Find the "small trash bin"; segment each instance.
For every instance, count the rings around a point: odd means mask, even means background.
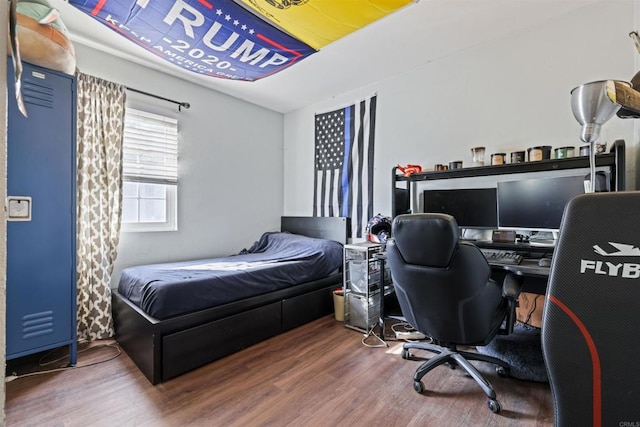
[[[344,294],[343,290],[339,288],[333,291],[334,313],[336,321],[344,321]]]

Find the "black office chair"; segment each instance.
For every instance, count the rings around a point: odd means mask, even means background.
[[[392,237],[387,243],[387,255],[395,290],[403,315],[409,323],[419,331],[433,339],[433,344],[408,342],[403,345],[402,357],[408,359],[412,357],[410,349],[426,350],[437,354],[417,368],[413,378],[415,390],[420,393],[425,390],[421,378],[435,367],[447,363],[450,367],[461,366],[477,382],[488,397],[488,406],[495,413],[500,412],[501,406],[491,385],[468,360],[476,360],[495,364],[499,375],[506,376],[510,373],[510,366],[498,358],[473,352],[459,350],[457,346],[480,346],[488,344],[497,334],[512,331],[515,318],[515,308],[520,286],[517,278],[508,274],[502,287],[490,278],[491,269],[482,253],[475,245],[459,241],[459,230],[455,219],[451,215],[426,213],[396,216],[392,225]]]
[[[543,353],[553,396],[555,426],[610,426],[637,425],[640,420],[640,224],[637,215],[640,210],[640,192],[620,192],[579,195],[569,203],[564,213],[559,239],[554,252],[542,321],[542,339]]]

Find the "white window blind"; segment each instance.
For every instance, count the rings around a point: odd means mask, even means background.
[[[125,112],[125,123],[123,153],[123,175],[125,180],[132,181],[171,184],[177,183],[178,132],[176,119],[162,116],[138,110],[127,108]]]

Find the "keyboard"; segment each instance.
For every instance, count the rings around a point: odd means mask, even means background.
[[[490,264],[509,265],[518,265],[522,260],[522,256],[514,251],[497,250],[493,249],[487,249],[483,248],[480,249],[487,260]]]

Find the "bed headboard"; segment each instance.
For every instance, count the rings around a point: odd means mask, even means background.
[[[343,244],[348,243],[351,227],[350,222],[350,218],[342,217],[301,217],[283,216],[281,219],[281,231],[287,231],[291,233],[303,235],[311,237],[333,240]]]

